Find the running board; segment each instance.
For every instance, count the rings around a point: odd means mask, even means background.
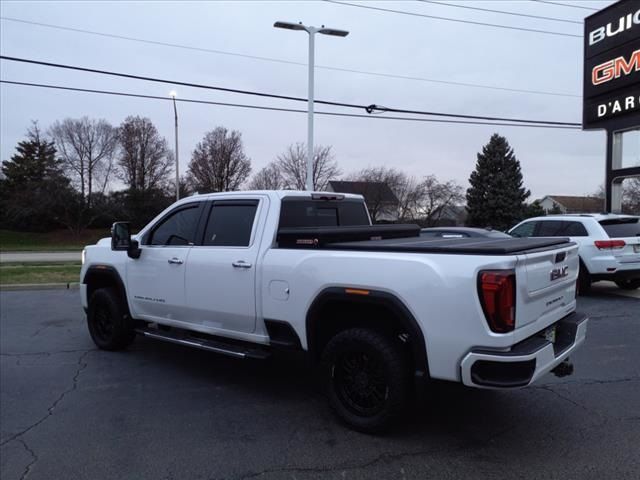
[[[182,335],[178,333],[174,333],[173,330],[165,331],[147,328],[139,328],[134,331],[143,336],[172,343],[191,347],[239,358],[264,359],[270,356],[270,352],[266,348],[262,348],[240,342],[229,341],[228,343],[218,337],[203,338],[187,335]]]

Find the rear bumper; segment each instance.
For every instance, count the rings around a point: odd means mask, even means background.
[[[633,269],[628,269],[618,270],[614,272],[610,273],[596,274],[591,275],[591,279],[594,281],[603,280],[619,281],[620,280],[629,280],[640,279],[640,268],[635,268]]]
[[[465,356],[461,363],[461,376],[463,384],[474,387],[503,389],[523,387],[530,384],[556,367],[571,355],[585,340],[588,318],[583,314],[574,312],[556,323],[556,341],[552,343],[539,334],[533,336],[515,345],[508,351],[497,351],[478,348],[473,350]]]

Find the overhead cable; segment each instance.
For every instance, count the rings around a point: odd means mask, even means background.
[[[429,119],[410,117],[384,116],[379,116],[360,114],[353,114],[336,112],[316,111],[315,114],[329,116],[372,119],[437,123],[478,125],[512,126],[517,127],[548,128],[577,130],[579,128],[575,126],[568,126],[546,125],[500,122],[490,122],[472,121],[464,120],[460,121],[443,119]],[[45,88],[67,91],[147,99],[167,101],[173,101],[173,98],[167,97],[107,90],[90,89],[38,83],[6,80],[0,80],[0,84]],[[221,102],[195,99],[179,98],[175,98],[175,101],[179,102],[231,107],[261,110],[294,113],[301,113],[308,114],[307,110],[256,105]]]
[[[165,79],[82,67],[8,56],[0,55],[0,59],[10,61],[85,72],[145,81],[198,88],[247,95],[302,102],[308,102],[306,98],[246,90],[200,84],[189,82]],[[576,126],[580,123],[542,120],[520,119],[504,117],[495,117],[448,113],[405,109],[385,107],[380,107],[374,104],[368,105],[356,104],[323,100],[314,100],[314,103],[332,106],[364,110],[370,113],[374,111],[384,111],[417,115],[453,117],[481,120],[502,121],[522,123],[543,124]]]
[[[166,47],[175,48],[219,55],[230,56],[275,63],[308,67],[307,63],[271,57],[260,56],[194,46],[121,35],[111,33],[94,31],[53,24],[31,21],[9,17],[0,16],[1,20],[72,32],[134,42]],[[379,77],[415,81],[419,81],[440,84],[519,93],[565,97],[582,98],[582,95],[533,89],[526,89],[457,81],[444,80],[411,75],[372,71],[315,64],[316,69],[349,73]]]
[[[562,22],[582,25],[583,21],[565,19],[554,17],[543,16],[499,10],[476,7],[468,5],[455,4],[433,0],[417,0],[421,2],[464,9],[509,15],[544,20]]]
[[[323,0],[333,4],[353,7],[398,14],[447,21],[481,26],[513,30],[517,30],[535,33],[569,37],[582,38],[582,35],[573,34],[546,30],[528,28],[482,22],[445,17],[431,15],[392,9],[377,7],[370,5],[351,3],[343,1],[329,0]]]
[[[562,3],[562,2],[549,1],[545,0],[531,0],[538,3],[542,3],[554,5],[587,10],[595,11],[599,10],[597,8],[587,7],[580,5]]]

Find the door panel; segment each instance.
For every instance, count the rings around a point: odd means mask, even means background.
[[[185,320],[185,270],[188,257],[196,239],[196,234],[203,208],[203,202],[190,202],[178,206],[159,219],[142,239],[141,254],[138,259],[129,259],[127,266],[127,284],[134,317],[156,321],[169,320]]]
[[[140,258],[136,259],[129,259],[127,266],[127,282],[131,302],[134,310],[133,315],[138,318],[154,320],[160,320],[164,319],[179,320],[185,303],[184,287],[185,273],[185,265],[192,247],[188,246],[178,247],[164,247],[142,246]]]
[[[246,199],[229,201],[215,201],[210,208],[204,232],[203,244],[192,248],[186,270],[185,291],[189,322],[216,329],[250,333],[255,330],[256,314],[256,266],[261,238],[255,225],[261,225],[261,211],[259,199]]]

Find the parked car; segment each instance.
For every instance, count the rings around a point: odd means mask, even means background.
[[[552,215],[527,219],[512,228],[508,233],[515,237],[567,237],[579,245],[580,268],[579,289],[582,293],[588,292],[592,283],[601,280],[612,280],[622,289],[632,290],[640,287],[640,217],[636,216],[611,214],[576,214],[574,215]]]
[[[198,195],[179,200],[132,237],[127,222],[115,222],[111,237],[85,249],[79,292],[93,342],[103,350],[124,350],[139,335],[243,358],[265,358],[277,349],[300,349],[318,362],[331,407],[344,422],[361,431],[375,431],[388,427],[405,408],[416,389],[429,389],[429,379],[447,380],[478,388],[508,389],[527,386],[548,372],[570,374],[568,359],[585,339],[587,316],[576,312],[577,246],[564,239],[457,239],[423,238],[417,225],[372,225],[362,196],[338,194],[283,191],[257,191]]]
[[[466,227],[432,227],[421,229],[420,235],[424,237],[451,238],[477,238],[481,237],[488,238],[512,238],[511,236],[503,232],[489,229]]]

